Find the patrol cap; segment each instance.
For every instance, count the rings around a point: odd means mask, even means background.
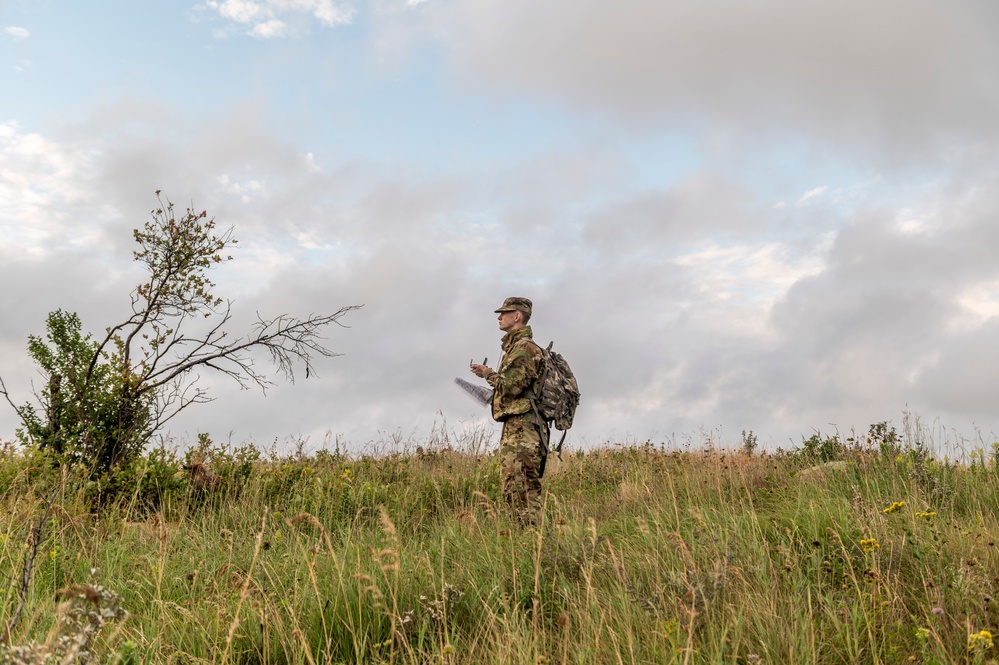
[[[530,299],[522,297],[510,297],[505,299],[501,307],[494,311],[497,313],[517,311],[521,311],[529,317],[532,313],[532,302]]]

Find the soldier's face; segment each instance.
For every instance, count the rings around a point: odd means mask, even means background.
[[[499,327],[503,332],[508,332],[514,328],[519,320],[519,316],[520,312],[516,311],[512,311],[510,312],[500,312],[498,316]]]

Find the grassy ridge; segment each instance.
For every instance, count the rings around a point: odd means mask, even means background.
[[[795,453],[752,454],[752,449],[683,451],[652,446],[615,447],[575,454],[548,466],[544,523],[538,529],[520,530],[508,521],[500,498],[497,463],[493,456],[444,448],[357,458],[332,453],[263,459],[253,450],[207,449],[207,460],[224,481],[215,489],[199,491],[177,476],[181,462],[166,450],[149,454],[138,471],[145,477],[128,500],[92,516],[83,497],[94,490],[54,476],[31,455],[8,450],[0,463],[0,571],[19,572],[29,525],[38,519],[52,486],[61,493],[47,521],[25,610],[12,637],[13,643],[44,642],[56,621],[54,596],[68,585],[98,581],[118,595],[129,616],[102,629],[93,646],[99,657],[149,662],[332,663],[945,663],[986,662],[999,654],[996,611],[999,463],[979,452],[969,465],[935,460],[922,446],[875,425],[863,442],[814,437]],[[17,584],[7,579],[0,595],[0,620],[7,624],[18,601]]]

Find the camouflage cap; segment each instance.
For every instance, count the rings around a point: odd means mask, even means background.
[[[521,297],[510,297],[505,299],[501,307],[494,311],[497,313],[516,311],[520,311],[524,313],[528,316],[531,316],[532,312],[532,302],[530,299]]]

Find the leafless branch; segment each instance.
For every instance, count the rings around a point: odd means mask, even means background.
[[[313,356],[332,357],[339,355],[322,345],[321,329],[331,324],[343,325],[339,320],[359,306],[347,306],[330,315],[312,315],[303,320],[283,315],[270,320],[259,317],[252,334],[245,338],[238,338],[227,344],[223,343],[225,334],[220,331],[221,323],[207,335],[194,341],[194,345],[179,360],[170,362],[161,370],[154,371],[145,377],[144,390],[155,390],[188,373],[199,365],[209,367],[231,378],[245,388],[251,383],[263,388],[273,384],[266,376],[255,369],[253,360],[247,354],[254,348],[266,348],[278,370],[290,380],[294,380],[293,364],[296,360],[304,363],[310,376],[315,372],[312,363]]]
[[[19,407],[13,402],[3,381],[2,377],[0,377],[0,394],[2,394],[7,402],[12,408],[22,422],[24,422],[24,416],[23,407]]]
[[[197,379],[191,382],[185,382],[178,379],[168,386],[164,387],[157,392],[155,403],[153,407],[150,431],[155,432],[185,409],[194,404],[201,404],[213,402],[214,398],[209,397],[206,391],[196,385]]]

